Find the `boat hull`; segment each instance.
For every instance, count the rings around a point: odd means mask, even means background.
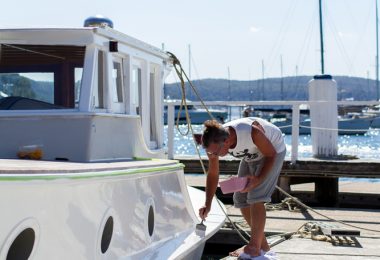
[[[146,168],[141,160],[136,167],[120,167],[120,162],[115,169],[103,170],[97,167],[91,171],[82,169],[83,164],[70,164],[66,171],[55,171],[51,169],[40,171],[31,164],[31,171],[15,170],[7,173],[7,167],[0,173],[0,204],[3,209],[0,227],[0,259],[6,258],[14,241],[24,229],[33,229],[34,233],[30,259],[171,259],[199,256],[202,252],[206,239],[217,231],[218,227],[223,224],[224,218],[205,236],[195,236],[195,226],[198,222],[184,179],[182,165],[177,163],[154,164],[151,160]],[[74,165],[79,165],[78,170],[73,170]],[[15,248],[22,252],[26,248]],[[108,224],[112,217],[112,227]],[[193,193],[198,191],[189,190]],[[107,235],[109,240],[107,246]]]
[[[371,126],[373,128],[380,128],[380,116],[375,117],[372,121]]]

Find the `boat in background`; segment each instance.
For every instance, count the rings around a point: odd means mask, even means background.
[[[380,106],[378,105],[376,106],[369,107],[363,110],[362,113],[367,116],[371,116],[374,117],[371,124],[371,128],[380,128]]]
[[[377,117],[368,115],[363,115],[355,113],[348,113],[344,116],[340,116],[338,119],[338,135],[361,135],[367,133],[372,125],[373,121],[377,119]],[[270,122],[279,127],[284,134],[292,134],[292,109],[254,109],[250,108],[245,110],[245,115],[253,116],[257,116],[265,119]],[[300,121],[299,134],[302,135],[311,134],[311,126],[308,109],[300,109]]]
[[[190,101],[187,101],[187,110],[192,124],[202,124],[207,120],[211,119],[206,109],[198,108],[193,105],[192,105]],[[211,108],[207,110],[213,115],[213,117],[221,123],[225,122],[228,116],[228,112],[224,110],[220,109],[213,109]],[[180,114],[179,119],[179,123],[182,124],[186,124],[186,112],[184,107],[183,107]],[[175,112],[174,110],[175,118],[175,123],[177,122],[178,114],[180,107],[180,105],[175,105]],[[164,116],[164,123],[167,124],[167,109],[165,109]],[[180,100],[166,100],[167,105],[171,103],[169,102],[180,102]]]
[[[372,122],[372,118],[364,117],[362,118],[340,118],[338,121],[338,135],[362,135],[368,132]],[[286,120],[282,121],[276,121],[272,123],[279,127],[284,134],[292,134],[292,125],[291,127],[292,121],[290,120]],[[309,118],[300,122],[299,134],[303,135],[307,134],[311,134],[311,122]]]
[[[204,192],[187,186],[184,177],[183,164],[173,160],[167,160],[164,146],[163,101],[163,83],[172,66],[172,60],[168,54],[150,45],[112,29],[112,22],[102,16],[86,19],[84,28],[64,28],[0,29],[0,90],[2,94],[0,101],[0,206],[2,210],[0,228],[0,259],[14,260],[45,259],[200,259],[206,241],[223,225],[225,217],[222,207],[215,201],[208,218],[206,230],[195,229],[200,220],[197,213],[205,196]]]

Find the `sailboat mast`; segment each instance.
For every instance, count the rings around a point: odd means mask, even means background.
[[[281,77],[281,93],[280,97],[282,101],[283,99],[283,65],[282,54],[280,57]]]
[[[323,34],[323,27],[322,10],[322,0],[319,0],[319,13],[320,31],[320,38],[321,56],[321,73],[323,76],[324,72],[324,51]]]
[[[191,47],[189,43],[188,46],[188,61],[189,65],[188,63],[189,69],[189,79],[191,79]]]
[[[376,4],[376,95],[377,99],[375,100],[379,100],[379,49],[378,32],[378,5],[377,0],[375,0]]]

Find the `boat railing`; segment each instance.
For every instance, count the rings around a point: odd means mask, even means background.
[[[250,106],[254,107],[273,106],[290,106],[292,111],[292,121],[291,125],[292,129],[291,136],[291,161],[294,162],[298,159],[299,133],[300,121],[300,107],[305,106],[327,104],[332,101],[207,101],[203,103],[208,106],[218,107],[216,106],[225,107],[245,107]],[[173,159],[174,157],[174,138],[175,116],[175,106],[182,104],[179,100],[178,102],[165,102],[164,105],[167,106],[167,139],[168,158]],[[380,105],[380,101],[337,101],[337,106],[367,106]],[[188,103],[196,106],[200,106],[203,104],[200,102],[190,102]]]

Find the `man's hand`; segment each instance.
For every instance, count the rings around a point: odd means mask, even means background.
[[[261,179],[257,176],[247,176],[248,179],[248,183],[246,187],[241,191],[239,192],[244,193],[245,193],[250,191],[255,188],[261,184]]]
[[[205,221],[206,216],[207,217],[210,210],[210,206],[207,206],[206,205],[202,206],[199,210],[199,215],[203,221],[204,219]]]

